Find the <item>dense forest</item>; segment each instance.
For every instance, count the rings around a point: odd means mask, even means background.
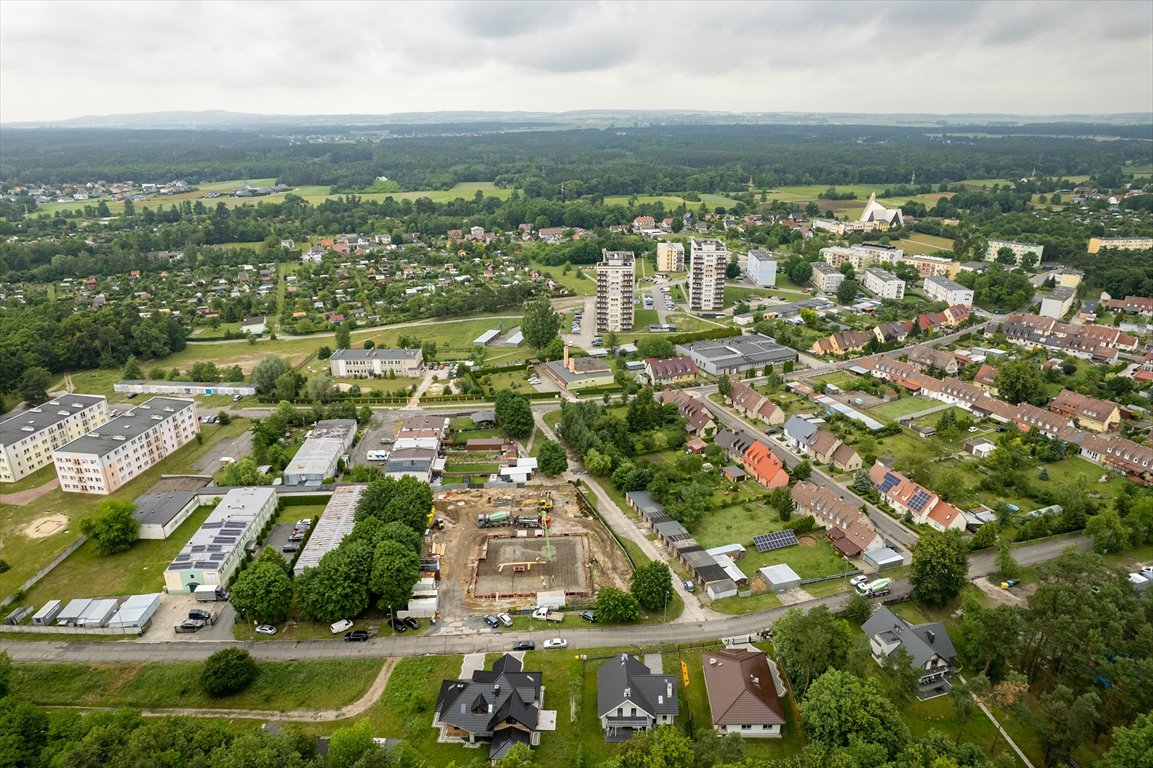
[[[1149,161],[1149,146],[1141,141],[1090,141],[1078,136],[1108,135],[1148,139],[1149,126],[1048,126],[1064,135],[1037,135],[1035,126],[990,137],[987,127],[955,127],[946,132],[887,126],[846,126],[712,125],[494,133],[466,136],[416,136],[347,142],[298,143],[287,132],[225,131],[58,129],[0,131],[5,154],[0,159],[0,181],[58,183],[99,179],[161,182],[176,179],[197,182],[243,178],[272,178],[289,185],[325,185],[339,192],[364,190],[384,175],[407,190],[446,189],[459,182],[497,180],[498,185],[523,189],[528,197],[559,197],[562,182],[565,196],[734,191],[747,188],[802,184],[905,183],[915,174],[923,182],[936,183],[971,178],[1018,178],[1034,171],[1044,176],[1082,175]]]

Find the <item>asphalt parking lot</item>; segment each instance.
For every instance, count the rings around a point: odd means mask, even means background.
[[[149,629],[142,637],[143,642],[164,642],[185,641],[204,642],[232,640],[232,630],[235,620],[235,613],[230,604],[224,601],[210,602],[202,602],[197,600],[189,593],[162,594],[160,607],[154,615]],[[208,610],[213,616],[213,623],[194,633],[175,633],[175,627],[188,619],[188,612],[193,609]]]
[[[278,524],[272,527],[266,540],[265,546],[272,548],[283,556],[286,562],[290,562],[295,558],[295,553],[284,552],[283,547],[290,543],[288,540],[294,527],[291,521],[290,523]],[[303,550],[304,541],[298,543],[299,547]]]

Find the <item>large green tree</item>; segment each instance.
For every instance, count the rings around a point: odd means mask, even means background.
[[[645,565],[638,567],[634,573],[631,590],[641,607],[652,612],[664,609],[674,593],[672,583],[672,576],[669,567],[664,562],[652,561]]]
[[[429,485],[407,475],[403,478],[385,477],[372,480],[365,489],[357,505],[356,516],[358,522],[367,517],[375,517],[383,523],[400,522],[421,535],[427,529],[429,514],[433,507],[432,491]]]
[[[568,458],[564,447],[555,441],[545,438],[541,438],[541,443],[537,458],[540,471],[547,476],[556,476],[564,473],[568,468]]]
[[[817,605],[806,613],[794,607],[774,623],[775,634],[774,645],[778,655],[794,685],[801,691],[807,690],[812,681],[829,669],[842,666],[847,658],[851,639],[851,630],[847,623],[830,612],[825,605]]]
[[[812,740],[829,746],[840,747],[848,746],[852,741],[881,745],[889,758],[894,756],[909,742],[910,734],[897,709],[877,684],[838,670],[829,670],[814,681],[805,694],[799,708],[806,733]]]
[[[80,521],[80,531],[94,542],[99,555],[110,555],[127,551],[139,538],[139,522],[134,518],[135,505],[131,502],[109,499],[98,504],[94,515]]]
[[[37,366],[26,368],[17,385],[17,390],[23,400],[30,406],[40,405],[48,400],[48,389],[51,383],[51,375],[47,369]]]
[[[504,389],[496,392],[494,409],[496,420],[501,427],[510,437],[519,438],[525,438],[532,434],[534,424],[530,401],[526,396]]]
[[[912,548],[912,560],[910,574],[914,598],[932,606],[942,606],[958,595],[968,580],[968,543],[959,531],[951,530],[946,532],[933,531],[925,532]]]
[[[245,570],[238,576],[231,589],[230,600],[233,607],[240,616],[261,623],[278,623],[285,620],[291,607],[293,595],[293,584],[284,568],[266,560],[261,560]],[[278,553],[271,550],[278,560],[284,562]]]
[[[1131,727],[1117,727],[1112,731],[1113,744],[1096,764],[1097,768],[1153,768],[1153,714],[1146,713],[1138,716]]]
[[[561,325],[561,319],[551,305],[547,298],[543,297],[527,302],[524,306],[524,314],[522,319],[521,330],[527,343],[538,350],[545,348],[558,336],[558,331]]]
[[[599,590],[596,601],[596,615],[599,620],[608,623],[624,624],[637,622],[641,616],[638,601],[633,595],[611,587],[606,587]]]
[[[214,653],[207,658],[202,669],[201,686],[210,697],[222,697],[243,691],[254,681],[258,673],[257,664],[248,651],[240,648],[227,648]]]
[[[1029,403],[1036,405],[1042,404],[1048,400],[1046,389],[1038,365],[1030,358],[1021,358],[1001,364],[995,382],[1000,398],[1012,404]]]
[[[342,557],[331,558],[335,551],[326,554],[317,567],[305,569],[295,580],[297,608],[306,619],[323,622],[331,622],[360,615],[368,606],[369,598],[366,581],[356,579],[360,574],[353,573],[353,566]]]
[[[291,373],[292,369],[288,362],[282,358],[270,355],[264,358],[252,371],[251,380],[259,393],[271,393],[277,386],[277,379],[283,375]]]
[[[418,554],[409,547],[396,541],[385,539],[378,544],[374,553],[372,571],[369,585],[371,590],[377,597],[377,605],[380,610],[399,610],[406,607],[411,596],[413,586],[420,577],[420,563]]]
[[[1041,696],[1041,713],[1042,727],[1038,729],[1038,736],[1043,752],[1045,766],[1065,765],[1074,749],[1090,735],[1097,721],[1100,699],[1096,692],[1090,691],[1077,696],[1066,685],[1058,685],[1055,689]]]

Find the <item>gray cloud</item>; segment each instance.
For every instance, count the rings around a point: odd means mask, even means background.
[[[331,113],[487,109],[694,108],[735,111],[980,112],[1069,113],[1153,111],[1153,4],[1138,2],[881,2],[451,2],[377,3],[345,2],[0,2],[0,121],[17,121],[120,112],[222,109],[243,112]]]

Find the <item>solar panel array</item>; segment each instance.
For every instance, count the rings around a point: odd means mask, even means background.
[[[880,489],[880,494],[886,494],[894,487],[900,484],[900,478],[892,473],[885,473]]]
[[[766,552],[783,548],[799,544],[794,530],[782,530],[771,533],[759,535],[753,538],[753,543],[758,552]]]
[[[923,488],[918,488],[909,501],[908,506],[916,512],[922,512],[925,506],[931,498],[931,494]]]

